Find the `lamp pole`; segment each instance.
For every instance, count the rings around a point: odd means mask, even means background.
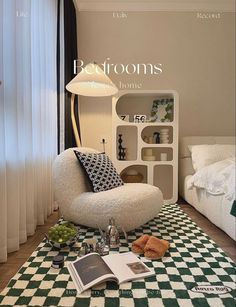
[[[75,103],[75,95],[73,92],[71,95],[71,118],[73,130],[74,134],[77,147],[80,147],[81,145],[81,141],[79,135],[77,126],[75,116],[75,109],[74,111]]]

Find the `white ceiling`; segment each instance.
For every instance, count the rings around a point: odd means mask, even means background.
[[[83,11],[196,11],[200,12],[204,11],[213,12],[235,12],[235,0],[74,0],[75,5],[78,10]]]

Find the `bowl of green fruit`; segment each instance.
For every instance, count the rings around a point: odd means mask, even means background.
[[[72,246],[77,240],[78,234],[78,228],[73,224],[69,222],[65,221],[61,221],[61,222],[55,225],[49,229],[48,236],[46,236],[49,244],[54,247],[58,249],[64,248],[68,246]]]

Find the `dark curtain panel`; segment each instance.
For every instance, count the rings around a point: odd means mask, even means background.
[[[65,86],[69,81],[75,77],[74,72],[74,62],[77,58],[77,42],[76,19],[76,14],[74,5],[73,0],[64,0],[64,31],[65,53]],[[71,120],[70,103],[71,94],[65,90],[65,149],[76,146],[75,140],[73,132]],[[75,110],[79,109],[78,108],[78,98],[76,95],[75,106]],[[77,123],[78,127],[78,114],[76,111]]]
[[[75,77],[74,72],[74,62],[77,58],[77,42],[76,19],[76,13],[74,5],[72,0],[58,0],[58,27],[57,40],[58,44],[57,61],[58,83],[58,93],[60,93],[60,13],[60,1],[63,1],[64,11],[64,74],[64,80],[65,84],[64,87]],[[65,149],[77,146],[74,137],[71,119],[71,93],[65,89],[65,119],[65,129],[64,133],[65,139]],[[78,112],[78,98],[76,95],[75,102],[75,115],[77,123],[78,130],[80,135]],[[59,141],[60,125],[60,107],[59,94],[58,96],[58,139]]]
[[[72,0],[64,0],[64,41],[65,47],[64,51],[65,55],[65,85],[71,81],[74,77],[74,60],[77,59],[77,42],[76,19],[76,14],[74,5]],[[65,90],[65,149],[76,146],[75,139],[73,133],[71,118],[70,104],[71,98],[71,94]],[[78,105],[76,100],[75,107]]]

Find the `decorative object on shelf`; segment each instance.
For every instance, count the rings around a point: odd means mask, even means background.
[[[160,144],[160,133],[158,132],[154,132],[153,136],[154,142],[154,143],[159,144]]]
[[[149,142],[149,140],[148,136],[144,136],[143,139],[144,142],[147,143]]]
[[[154,143],[153,140],[153,136],[149,136],[148,138],[148,142],[149,144],[153,144]]]
[[[144,136],[143,139],[144,142],[150,144],[157,144],[161,143],[160,140],[160,133],[158,132],[154,132],[152,136],[151,135],[149,136]]]
[[[154,99],[151,112],[151,116],[149,120],[151,122],[169,122],[173,121],[173,109],[174,99],[172,98],[160,98],[155,100]]]
[[[122,158],[123,156],[122,160],[126,160],[126,148],[122,148]]]
[[[119,115],[120,119],[122,119],[124,121],[129,122],[130,120],[130,116],[127,114],[121,114]]]
[[[118,89],[108,76],[104,72],[95,61],[94,63],[90,63],[86,65],[84,69],[73,78],[66,86],[67,90],[72,93],[71,98],[71,117],[73,130],[77,146],[81,146],[81,142],[79,134],[75,117],[75,104],[74,102],[76,94],[85,96],[98,97],[110,96],[115,95],[118,91]]]
[[[163,144],[168,144],[169,142],[169,129],[167,128],[164,128],[160,129],[160,143]]]
[[[143,180],[143,175],[136,170],[134,169],[131,169],[127,170],[128,171],[122,173],[121,176],[122,180],[126,183],[141,183]]]
[[[106,245],[107,245],[112,248],[115,248],[119,246],[120,244],[120,238],[118,228],[116,227],[114,218],[111,218],[109,221],[109,225],[107,226],[106,233]]]
[[[146,115],[142,115],[139,114],[135,115],[134,116],[134,123],[145,123],[146,121],[147,116]]]
[[[119,151],[118,152],[118,159],[121,160],[125,160],[126,156],[126,148],[123,147],[122,144],[123,143],[122,134],[119,134],[118,143],[119,144],[118,147]]]
[[[143,151],[143,155],[142,159],[145,161],[155,161],[156,159],[155,155],[153,155],[153,150],[150,148],[145,148]]]
[[[167,153],[161,153],[160,156],[160,160],[163,161],[167,161]]]

